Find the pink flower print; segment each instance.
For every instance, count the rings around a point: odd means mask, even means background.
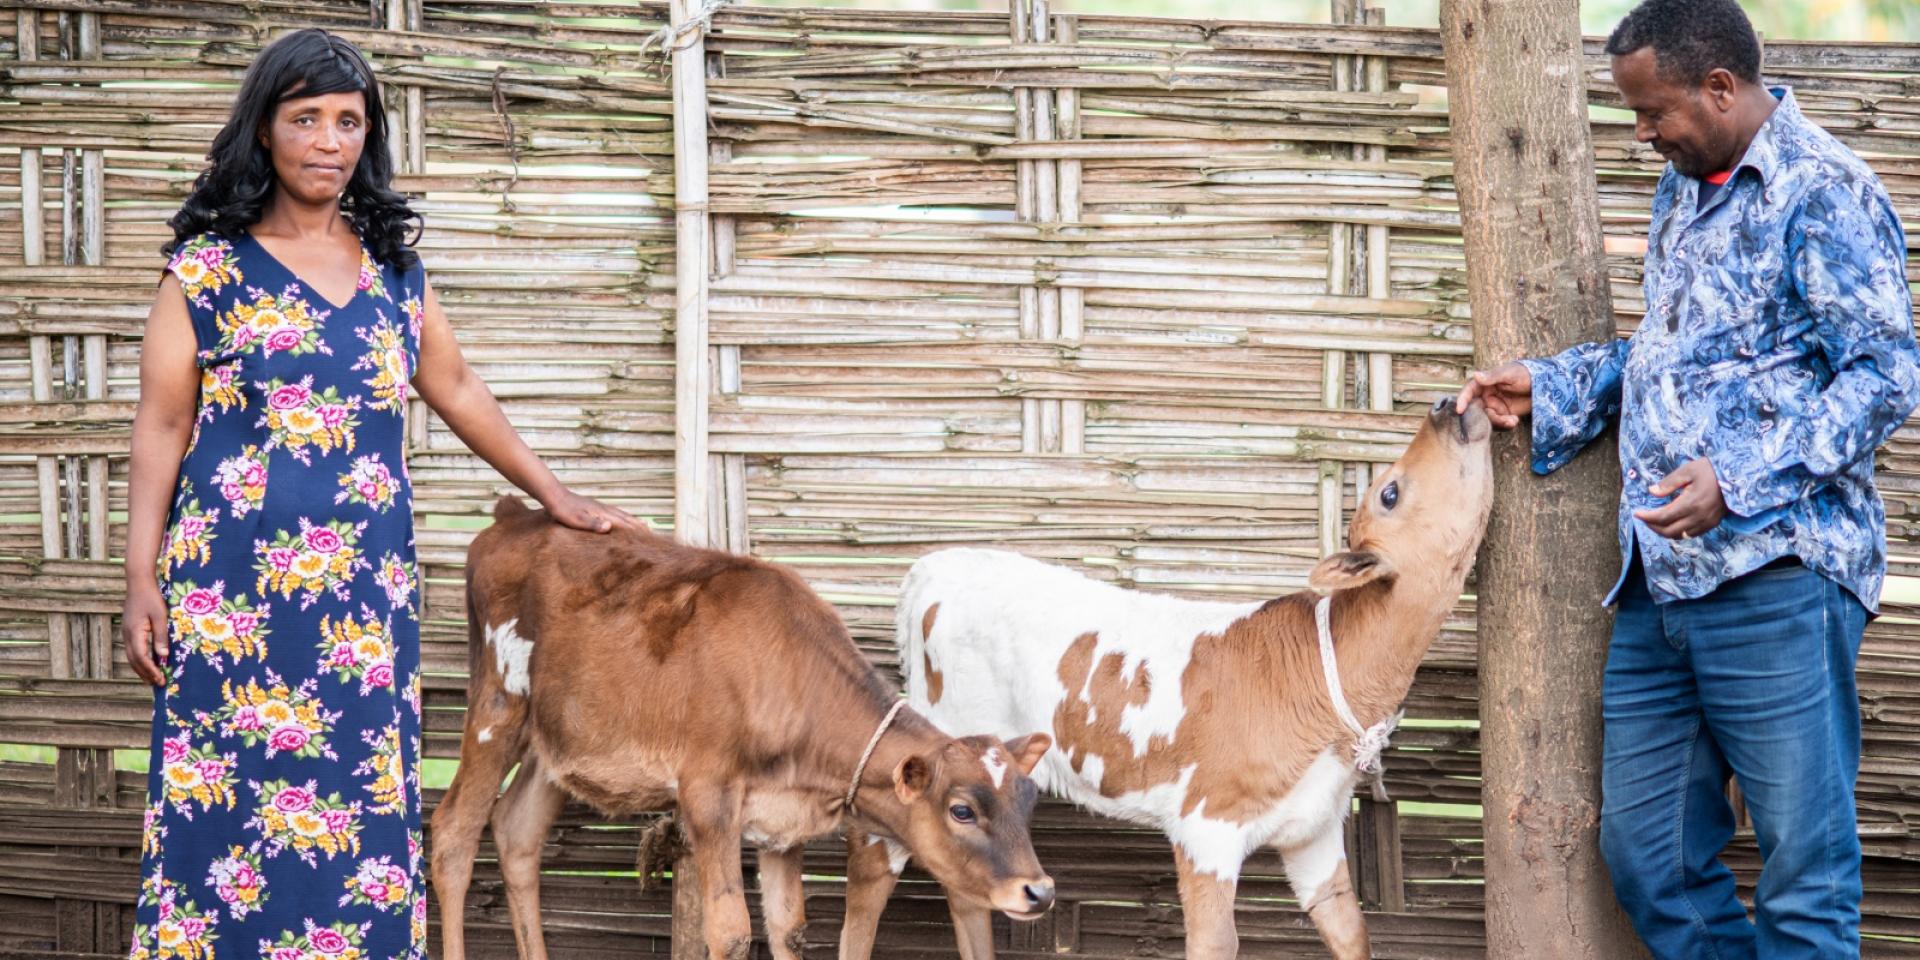
[[[312,736],[307,728],[298,724],[288,724],[275,728],[269,736],[268,745],[274,751],[296,752],[306,745]]]
[[[237,709],[231,723],[232,727],[236,730],[259,730],[263,724],[257,708],[251,705],[246,705]]]
[[[310,389],[304,382],[284,385],[274,390],[268,398],[269,408],[277,410],[289,410],[304,407],[312,395]]]
[[[367,898],[377,903],[382,902],[386,899],[387,885],[379,882],[369,882],[362,885],[362,891]]]
[[[248,486],[261,486],[265,484],[267,477],[265,463],[260,461],[247,460],[242,469],[242,482]]]
[[[299,556],[299,551],[290,547],[278,547],[269,549],[266,553],[266,558],[273,569],[283,571],[291,569],[292,565]]]
[[[257,331],[250,327],[242,326],[236,330],[232,336],[232,347],[237,352],[244,352],[258,337]]]
[[[298,947],[279,947],[272,950],[268,956],[269,960],[308,960],[306,952]]]
[[[199,917],[190,917],[181,921],[180,926],[181,932],[188,941],[198,940],[206,931],[206,921]]]
[[[340,550],[343,545],[343,540],[339,535],[329,528],[316,526],[307,528],[303,533],[304,541],[308,549],[318,554],[331,554]]]
[[[352,825],[352,811],[347,809],[336,808],[322,811],[321,817],[328,830],[337,833],[344,832]]]
[[[251,611],[235,611],[228,615],[229,626],[236,635],[244,637],[253,635],[257,631],[259,620],[259,615]]]
[[[275,330],[267,337],[266,346],[269,353],[292,350],[304,341],[304,333],[296,328],[284,327]]]
[[[339,428],[347,420],[350,410],[346,405],[338,404],[324,404],[317,407],[317,412],[321,418],[323,425],[330,430]]]
[[[390,687],[393,679],[393,669],[390,663],[383,662],[375,664],[367,670],[365,681],[369,687]]]
[[[390,865],[386,871],[386,881],[389,886],[405,887],[409,880],[404,869],[397,865]]]
[[[169,764],[178,763],[185,760],[191,748],[185,735],[177,738],[169,738],[163,741],[163,761]]]
[[[302,787],[288,786],[275,795],[272,802],[275,808],[286,813],[297,813],[309,809],[313,804],[315,797],[313,792]]]
[[[330,666],[349,667],[356,663],[356,659],[351,642],[343,642],[334,643],[327,661]]]
[[[245,489],[239,484],[235,483],[223,483],[220,488],[223,498],[229,501],[236,501],[241,499]]]
[[[217,782],[225,776],[226,770],[226,764],[218,759],[204,759],[196,762],[194,766],[204,780],[208,782]]]
[[[348,949],[349,945],[347,938],[335,930],[323,928],[315,928],[309,933],[308,940],[310,945],[317,951],[323,955],[330,956],[336,956]]]
[[[200,262],[206,267],[210,269],[218,268],[222,264],[228,248],[222,244],[212,244],[199,249],[197,256]]]
[[[187,593],[182,602],[182,608],[189,616],[202,616],[218,611],[221,599],[218,592],[212,588],[198,588]]]
[[[183,539],[196,539],[204,533],[206,528],[206,518],[202,516],[182,516],[176,525],[177,535]]]

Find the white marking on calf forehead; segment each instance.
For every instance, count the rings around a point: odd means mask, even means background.
[[[998,746],[988,748],[983,754],[982,761],[996,790],[1002,787],[1009,765]]]
[[[519,636],[515,631],[517,623],[517,617],[496,626],[487,626],[484,637],[495,652],[496,667],[502,678],[503,686],[507,693],[524,696],[530,690],[528,663],[533,647],[532,642]]]
[[[476,737],[478,743],[487,743],[492,739],[491,726],[481,728]]]

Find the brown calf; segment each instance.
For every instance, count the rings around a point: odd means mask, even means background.
[[[1369,956],[1364,920],[1348,879],[1342,831],[1365,742],[1338,713],[1323,668],[1315,606],[1327,602],[1334,663],[1354,724],[1363,730],[1395,713],[1427,648],[1459,596],[1486,522],[1492,489],[1487,418],[1478,405],[1457,416],[1450,398],[1434,409],[1404,455],[1374,482],[1357,508],[1346,551],[1326,558],[1309,575],[1314,590],[1257,603],[1208,603],[1130,591],[1008,552],[962,549],[930,553],[909,572],[899,605],[899,642],[912,702],[948,732],[992,735],[1008,727],[1048,731],[1055,741],[1033,774],[1042,787],[1095,811],[1162,829],[1174,845],[1190,960],[1221,960],[1235,956],[1234,891],[1244,858],[1263,846],[1279,849],[1296,893],[1335,957],[1356,960]],[[980,943],[988,914],[955,907],[963,943]],[[988,943],[967,953],[969,960],[993,956]]]
[[[471,676],[459,772],[434,816],[433,880],[443,921],[443,960],[464,960],[463,905],[481,832],[491,819],[521,958],[546,960],[537,905],[542,841],[568,794],[611,816],[676,805],[698,868],[708,953],[715,960],[741,960],[751,944],[741,859],[742,839],[757,846],[768,939],[779,960],[799,960],[803,930],[801,859],[803,843],[847,826],[853,871],[896,873],[917,856],[957,905],[1032,919],[1053,903],[1052,882],[1038,865],[1027,831],[1038,790],[1026,775],[1051,744],[1046,736],[953,739],[909,709],[885,723],[897,698],[858,652],[836,612],[787,569],[746,557],[690,548],[653,533],[589,534],[564,528],[507,497],[469,550],[467,576]],[[863,959],[869,952],[885,895],[849,898],[840,956]],[[521,767],[496,807],[499,784],[517,760]]]

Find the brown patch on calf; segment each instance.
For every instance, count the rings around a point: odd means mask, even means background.
[[[944,685],[944,676],[932,667],[930,656],[929,643],[940,604],[936,602],[929,605],[922,616],[921,629],[923,666],[928,688],[928,701],[930,705],[936,705],[941,701]]]
[[[1119,728],[1123,710],[1147,703],[1154,679],[1142,663],[1131,682],[1122,675],[1126,657],[1118,650],[1094,660],[1099,635],[1090,632],[1077,638],[1060,660],[1058,675],[1068,693],[1053,715],[1058,746],[1078,773],[1091,755],[1102,759],[1101,794],[1117,796],[1177,781],[1185,768],[1196,765],[1181,813],[1190,814],[1204,802],[1208,817],[1239,822],[1257,818],[1286,795],[1325,745],[1349,742],[1324,693],[1309,598],[1297,595],[1272,601],[1221,633],[1199,636],[1181,683],[1184,715],[1172,738],[1153,737],[1145,756],[1135,756],[1134,740]],[[1257,751],[1261,762],[1245,762],[1250,750]]]

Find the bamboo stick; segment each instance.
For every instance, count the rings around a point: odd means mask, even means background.
[[[675,312],[675,534],[685,542],[700,547],[708,544],[709,456],[708,449],[710,377],[707,304],[711,236],[708,210],[705,29],[700,27],[671,51],[674,98],[676,239]],[[691,16],[688,0],[672,0],[670,21],[677,27]]]

